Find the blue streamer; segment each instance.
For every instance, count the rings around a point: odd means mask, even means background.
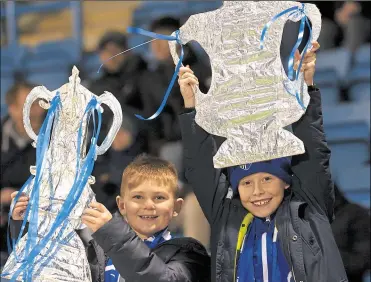
[[[60,211],[48,234],[36,245],[32,249],[27,258],[13,275],[12,280],[13,281],[25,270],[27,271],[24,275],[26,279],[25,281],[30,281],[33,269],[33,262],[35,258],[46,245],[50,239],[50,238],[55,232],[57,228],[61,226],[57,239],[57,243],[59,240],[61,235],[67,225],[67,221],[66,219],[76,204],[94,167],[94,161],[96,153],[96,145],[101,127],[101,113],[98,109],[99,104],[94,96],[87,106],[84,115],[93,113],[96,110],[98,114],[98,128],[96,129],[94,122],[94,135],[93,135],[90,148],[82,165],[80,167],[80,157],[77,158],[76,172],[74,183]],[[81,156],[82,125],[82,121],[81,121],[78,133],[78,139],[77,156]],[[52,247],[56,249],[52,252],[52,256],[48,256],[49,260],[58,251],[58,244],[56,244]],[[47,264],[43,263],[38,271],[40,271]]]
[[[304,56],[308,48],[311,44],[312,36],[312,31],[307,17],[305,13],[305,5],[303,2],[301,7],[296,6],[287,9],[274,16],[264,27],[261,34],[260,43],[260,49],[263,49],[265,36],[268,29],[271,25],[275,21],[282,16],[290,12],[290,16],[294,14],[299,13],[303,14],[300,25],[297,41],[290,54],[288,62],[288,76],[291,81],[294,76],[293,74],[295,73],[295,80],[297,80],[299,76],[300,71],[304,58]],[[294,68],[294,61],[295,53],[302,41],[304,33],[305,25],[306,23],[309,28],[310,34],[309,39],[304,48],[298,69],[295,72]],[[294,94],[293,94],[285,87],[287,91],[290,95],[295,96],[300,106],[305,110],[305,107],[302,100],[300,99],[298,91]]]
[[[35,177],[31,176],[28,179],[14,199],[13,206],[10,210],[9,217],[10,218],[12,212],[15,204],[21,196],[25,188],[28,187],[30,182],[34,179],[34,185],[31,191],[30,198],[31,200],[28,206],[27,206],[22,225],[21,230],[15,243],[13,238],[12,240],[13,246],[13,251],[17,262],[25,261],[26,257],[28,256],[29,250],[32,246],[32,244],[36,244],[37,230],[38,204],[38,198],[39,188],[38,186],[40,178],[41,170],[46,150],[49,143],[51,127],[57,108],[60,104],[59,91],[57,94],[51,101],[51,106],[43,123],[40,129],[37,145],[36,154],[36,164],[37,168]],[[30,212],[31,212],[31,215],[27,240],[25,249],[23,252],[25,257],[21,260],[16,253],[16,248],[20,239],[22,235]],[[1,277],[9,275],[9,273],[2,273]],[[12,281],[16,279],[16,277],[12,277]],[[32,225],[36,223],[36,227]],[[37,196],[36,202],[34,201]],[[36,236],[35,233],[35,227],[36,229]],[[46,138],[47,142],[44,142]],[[10,247],[8,243],[8,248]]]
[[[138,34],[150,37],[157,39],[171,41],[176,41],[181,47],[181,52],[180,56],[179,61],[176,66],[175,70],[169,85],[167,89],[162,102],[160,106],[157,111],[153,115],[148,118],[145,118],[138,114],[134,115],[139,119],[144,120],[151,120],[155,118],[161,113],[165,106],[174,84],[180,68],[181,67],[184,55],[183,47],[180,40],[179,35],[179,30],[176,31],[176,36],[171,36],[159,34],[151,32],[138,28],[132,27],[128,27],[127,30],[128,33]]]
[[[15,258],[18,262],[19,261],[16,250],[16,246],[20,239],[23,233],[27,220],[28,214],[30,209],[30,205],[27,206],[21,228],[21,230],[18,236],[17,240],[11,238],[10,233],[10,226],[11,216],[14,209],[15,204],[16,204],[23,192],[29,185],[33,178],[34,178],[32,174],[19,191],[14,199],[12,204],[11,205],[10,210],[8,216],[8,222],[7,239],[7,243],[8,253],[11,253],[12,249],[14,252]],[[10,241],[12,241],[12,246],[10,245]]]

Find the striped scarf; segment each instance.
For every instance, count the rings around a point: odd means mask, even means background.
[[[294,280],[288,264],[280,247],[277,237],[278,232],[273,220],[272,222],[270,218],[265,219],[253,218],[251,223],[246,230],[241,248],[239,254],[237,270],[237,282],[290,282]]]
[[[170,233],[167,228],[163,230],[144,240],[144,243],[151,249],[155,248],[158,245],[162,243],[171,239],[172,237]],[[115,268],[113,264],[111,259],[108,259],[107,263],[106,263],[104,279],[105,282],[118,282],[125,281],[120,275],[118,271]]]

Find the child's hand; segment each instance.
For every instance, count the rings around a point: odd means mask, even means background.
[[[304,57],[303,64],[302,64],[300,72],[304,72],[304,79],[307,85],[313,85],[314,83],[314,77],[316,61],[316,53],[315,53],[320,47],[319,43],[317,41],[313,41],[312,44],[312,48],[305,53]],[[295,53],[294,65],[294,69],[297,70],[301,59],[301,55],[297,49]]]
[[[95,232],[112,219],[112,215],[103,204],[96,202],[92,202],[89,206],[91,207],[86,209],[85,209],[81,218],[82,218],[82,223],[83,223],[90,229],[94,232]]]
[[[29,197],[25,194],[23,193],[20,197],[15,205],[11,216],[13,220],[23,220],[23,217],[28,205],[29,201]],[[11,194],[11,196],[12,202],[18,193],[17,191],[16,191]]]
[[[180,88],[181,93],[184,101],[184,106],[187,108],[191,108],[195,107],[195,100],[194,87],[195,85],[199,85],[198,79],[194,74],[192,70],[191,70],[188,65],[187,67],[181,67],[178,74],[179,78],[178,81]]]

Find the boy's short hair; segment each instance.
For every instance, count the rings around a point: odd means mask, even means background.
[[[179,29],[181,25],[180,20],[176,18],[172,17],[162,17],[164,18],[160,18],[152,22],[150,26],[150,29],[152,32],[159,29],[168,29],[174,31]]]
[[[178,197],[178,175],[175,166],[171,162],[152,156],[145,154],[141,154],[132,161],[125,169],[123,173],[120,192],[122,197],[127,189],[133,189],[141,184],[146,181],[155,181],[158,185],[167,186],[171,188],[174,192],[175,197]]]
[[[8,106],[14,104],[17,100],[18,95],[22,89],[26,89],[31,91],[33,88],[37,86],[37,85],[27,81],[21,80],[23,81],[17,81],[6,93],[5,97],[6,103]]]
[[[109,43],[113,43],[115,44],[124,50],[128,48],[128,44],[126,35],[124,33],[117,31],[109,31],[105,33],[99,41],[98,46],[98,48],[97,48],[99,52],[103,50],[106,46]]]

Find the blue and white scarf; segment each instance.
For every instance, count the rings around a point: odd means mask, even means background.
[[[171,239],[172,237],[170,233],[167,228],[163,230],[144,240],[144,243],[151,249],[155,248],[158,245],[162,243]],[[107,263],[106,263],[104,279],[105,282],[114,282],[125,281],[120,275],[118,271],[115,268],[113,264],[111,259],[108,259]]]
[[[237,282],[293,282],[293,277],[288,264],[280,247],[277,237],[278,232],[273,221],[254,218],[244,239],[238,263],[237,274]]]

